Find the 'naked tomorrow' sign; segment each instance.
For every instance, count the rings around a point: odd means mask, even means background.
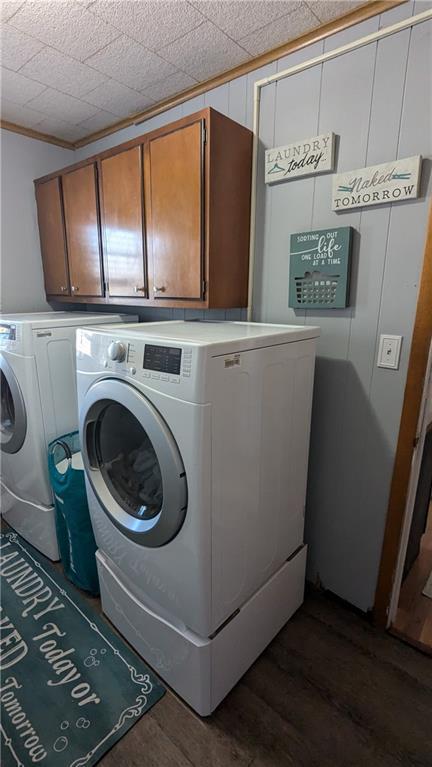
[[[404,200],[417,198],[419,194],[422,156],[415,156],[404,159],[333,175],[332,210],[337,211]]]

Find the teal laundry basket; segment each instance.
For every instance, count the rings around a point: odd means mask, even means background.
[[[89,514],[80,445],[78,432],[72,432],[58,438],[49,444],[48,453],[48,462],[50,479],[54,494],[56,514],[56,529],[60,553],[65,575],[77,586],[95,595],[100,594],[95,555],[96,545]]]

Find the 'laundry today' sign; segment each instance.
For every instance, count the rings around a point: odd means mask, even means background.
[[[296,177],[308,175],[313,175],[333,170],[334,166],[335,136],[332,132],[284,146],[266,150],[265,155],[265,184],[283,180],[289,180]]]
[[[333,179],[332,209],[336,211],[417,198],[419,194],[421,167],[421,156],[414,156],[408,158],[335,175]]]

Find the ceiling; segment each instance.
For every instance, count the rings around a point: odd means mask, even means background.
[[[47,0],[1,0],[1,116],[3,120],[71,142],[78,141],[135,113],[141,112],[170,97],[249,60],[344,14],[365,3],[345,0],[309,0],[305,2],[290,0]]]

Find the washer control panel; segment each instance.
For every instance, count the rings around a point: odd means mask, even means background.
[[[0,322],[0,348],[12,350],[16,348],[20,341],[20,327],[13,323],[5,322]]]
[[[182,348],[176,347],[151,344],[146,343],[144,349],[144,358],[143,365],[144,369],[176,376],[180,375],[182,358]]]
[[[116,339],[106,339],[101,352],[101,360],[104,367],[111,370],[130,375],[149,384],[158,381],[174,384],[187,383],[192,376],[193,348],[171,344],[150,343],[139,341],[128,341]]]

